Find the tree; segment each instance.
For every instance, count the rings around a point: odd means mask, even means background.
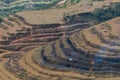
[[[0,24],[3,20],[2,17],[1,19],[0,17]]]
[[[10,3],[10,0],[4,0],[5,3],[8,4]]]

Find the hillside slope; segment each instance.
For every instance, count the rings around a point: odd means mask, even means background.
[[[0,17],[5,17],[11,14],[15,14],[14,13],[28,10],[37,10],[46,9],[51,7],[58,3],[60,0],[0,0]]]
[[[96,0],[88,0],[91,2],[89,3],[85,0],[80,0],[80,3],[73,5],[69,5],[65,8],[43,10],[31,11],[22,12],[15,14],[10,15],[6,18],[0,19],[0,80],[119,80],[120,78],[120,26],[120,9],[119,11],[120,5],[119,0],[104,0],[100,1]],[[61,4],[65,4],[64,0]],[[13,4],[16,0],[13,0]],[[66,3],[69,4],[70,2]],[[53,1],[59,1],[55,0]],[[33,1],[35,0],[30,0]],[[73,0],[76,1],[78,0]]]
[[[57,41],[53,43],[42,46],[41,47],[31,51],[32,52],[28,52],[20,61],[28,63],[26,64],[19,64],[22,66],[28,66],[34,69],[39,72],[39,71],[45,74],[46,73],[53,78],[54,76],[58,76],[63,80],[64,80],[65,77],[69,77],[70,80],[76,79],[81,80],[79,79],[85,80],[89,79],[90,80],[96,80],[102,78],[107,80],[110,79],[114,80],[117,76],[119,80],[120,72],[120,68],[119,70],[120,64],[119,66],[120,60],[120,53],[119,55],[120,49],[120,38],[119,33],[120,27],[120,17],[116,18],[111,20],[89,28],[76,33],[67,38],[64,38]],[[64,74],[60,75],[61,71]],[[27,69],[25,70],[29,71],[31,70]],[[68,76],[67,74],[68,72]]]
[[[92,12],[97,9],[101,9],[101,8],[105,9],[113,6],[113,4],[115,4],[119,2],[120,2],[120,1],[116,0],[112,1],[113,0],[96,1],[89,0],[89,2],[86,2],[86,0],[81,0],[80,2],[74,5],[69,6],[64,8],[56,8],[45,10],[28,11],[26,11],[17,13],[17,15],[18,15],[23,18],[24,18],[27,23],[34,24],[52,24],[57,23],[62,24],[66,23],[64,22],[64,18],[67,16],[70,16],[83,13]]]
[[[120,38],[119,34],[120,24],[120,17],[113,19],[95,26],[76,32],[70,36],[64,35],[62,38],[47,44],[40,46],[40,44],[44,44],[45,39],[49,41],[49,38],[56,37],[52,34],[41,34],[32,35],[28,37],[16,40],[13,40],[12,44],[6,45],[1,45],[0,47],[2,52],[3,49],[5,51],[0,55],[1,63],[0,61],[1,67],[0,72],[2,72],[5,74],[1,74],[1,79],[8,80],[14,80],[16,77],[16,80],[44,80],[82,80],[105,80],[110,79],[112,80],[117,79],[119,80],[120,72],[119,74],[120,68],[119,70],[120,64],[119,66],[120,60],[120,53],[119,55],[120,49]],[[38,49],[33,46],[33,42],[31,43],[32,39],[34,42],[34,38],[36,38],[39,42]],[[30,46],[31,45],[35,48],[35,49],[31,51]],[[43,42],[42,40],[38,40],[38,36],[40,39],[40,36],[43,37]],[[29,45],[24,46],[20,47],[21,44],[25,45],[25,44],[29,43]],[[12,48],[13,42],[15,47],[16,44],[16,51],[14,46],[13,48]],[[58,32],[53,34],[58,36]],[[26,39],[29,38],[31,39]],[[11,73],[13,74],[8,74]]]

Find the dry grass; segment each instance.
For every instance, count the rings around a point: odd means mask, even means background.
[[[17,78],[16,78],[14,74],[12,74],[8,71],[6,69],[4,65],[4,64],[5,60],[4,62],[0,62],[0,77],[1,75],[0,80],[22,80]]]
[[[98,44],[96,45],[107,47],[107,53],[104,54],[108,57],[115,53],[109,51],[108,49],[112,49],[119,50],[120,48],[120,46],[115,47],[116,45],[114,47],[109,44],[101,42],[100,38],[101,37],[96,34],[92,33],[92,30],[90,29],[94,28],[97,29],[97,32],[100,32],[104,34],[104,31],[102,30],[110,30],[112,35],[116,35],[119,36],[118,34],[120,29],[119,26],[120,17],[119,17],[117,18],[116,18],[106,22],[100,24],[83,30],[80,32],[75,33],[71,35],[68,39],[69,42],[69,40],[73,43],[71,44],[67,43],[66,40],[68,38],[64,38],[59,40],[55,42],[52,42],[54,43],[55,51],[54,51],[53,47],[52,43],[45,45],[44,48],[44,53],[43,54],[41,50],[43,49],[43,48],[39,47],[40,48],[35,48],[35,49],[25,54],[21,59],[22,60],[17,59],[19,60],[18,63],[19,65],[17,66],[21,66],[24,70],[25,69],[28,74],[29,72],[28,76],[34,75],[32,76],[38,76],[44,80],[44,79],[49,80],[49,78],[55,80],[55,77],[52,76],[57,76],[62,78],[62,80],[67,79],[63,77],[68,77],[68,79],[69,80],[74,80],[74,78],[77,78],[79,80],[82,78],[82,79],[91,78],[93,79],[94,77],[94,75],[89,77],[83,74],[74,72],[74,71],[65,72],[65,71],[58,69],[57,71],[57,67],[55,70],[50,68],[47,66],[41,65],[42,61],[46,59],[43,58],[43,59],[40,57],[46,56],[50,61],[55,60],[56,62],[57,63],[52,63],[58,66],[57,61],[58,60],[67,59],[68,56],[67,56],[63,50],[64,50],[61,46],[62,43],[64,46],[64,48],[70,48],[70,45],[74,45],[74,48],[79,49],[77,50],[89,51],[89,53],[85,53],[86,55],[89,54],[96,54],[91,52],[96,51],[102,50],[96,47],[96,48],[88,44],[86,44],[86,40],[92,43],[93,44]],[[0,77],[1,80],[19,80],[18,78],[5,69],[4,64],[4,62],[0,62],[0,73],[3,73]],[[33,60],[33,56],[35,60],[36,57],[38,61],[38,64],[36,64]],[[80,56],[81,62],[83,59],[81,53],[79,53],[80,55],[78,57]],[[109,24],[110,26],[110,27],[103,25],[104,24]],[[47,63],[52,65],[50,62],[46,60]],[[114,78],[107,78],[112,80]],[[103,78],[98,78],[98,80],[102,79]],[[83,38],[83,36],[84,35],[86,39]],[[30,46],[33,46],[32,42]],[[54,56],[54,52],[55,52],[56,56]],[[37,45],[35,46],[38,46],[38,43],[36,43]],[[20,45],[19,43],[16,47]],[[84,58],[89,58],[85,56]],[[82,65],[82,64],[84,65],[83,63],[79,63]],[[27,43],[23,43],[24,45]],[[83,33],[84,34],[82,35],[81,33]],[[45,54],[42,56],[40,55]],[[66,62],[68,60],[64,61]],[[63,69],[65,70],[67,68]],[[105,36],[108,37],[110,36]],[[101,44],[106,44],[104,45]],[[106,45],[107,45],[108,46],[104,46]],[[90,64],[86,65],[87,66]],[[120,78],[115,78],[118,79]],[[44,37],[46,37],[45,35]],[[40,41],[39,43],[41,43]],[[72,46],[71,48],[73,48]],[[76,55],[75,53],[74,55]],[[105,80],[104,78],[103,80]],[[103,56],[104,58],[104,55]],[[6,60],[5,61],[6,63]],[[72,65],[72,62],[71,63]],[[61,64],[62,66],[62,63]]]
[[[104,39],[109,38],[109,36],[106,36],[106,31],[110,31],[107,34],[111,34],[114,36],[120,37],[120,23],[120,17],[116,18],[106,22],[100,24],[84,30],[80,32],[72,34],[68,39],[69,40],[73,43],[72,44],[67,43],[67,38],[60,39],[56,42],[52,42],[56,44],[54,44],[55,50],[53,49],[53,45],[49,44],[48,44],[44,46],[44,54],[45,55],[41,56],[43,54],[41,50],[43,49],[43,48],[39,47],[40,48],[35,48],[34,50],[30,51],[32,49],[29,49],[29,47],[32,46],[39,46],[40,44],[44,44],[43,42],[29,43],[18,43],[20,39],[16,39],[16,45],[14,42],[9,45],[4,46],[0,45],[1,48],[4,47],[3,49],[11,48],[11,49],[11,51],[7,50],[4,50],[9,53],[6,53],[0,54],[0,60],[1,59],[5,60],[1,62],[0,63],[0,80],[20,80],[13,74],[6,69],[4,65],[7,60],[9,60],[8,58],[6,59],[1,58],[5,54],[9,54],[12,52],[16,52],[14,51],[12,51],[12,48],[15,48],[23,45],[23,48],[21,49],[28,48],[29,50],[27,50],[31,52],[26,53],[18,62],[19,65],[15,64],[18,66],[22,66],[21,67],[26,70],[27,73],[29,73],[28,76],[39,76],[39,77],[47,80],[51,79],[52,80],[57,80],[56,76],[63,78],[60,80],[74,80],[74,78],[77,78],[79,80],[82,78],[83,79],[89,78],[90,79],[94,79],[94,77],[94,75],[89,77],[86,75],[72,71],[66,72],[64,71],[56,68],[55,70],[50,68],[47,66],[41,65],[43,58],[40,57],[47,56],[50,60],[54,60],[54,57],[57,63],[57,58],[60,58],[58,59],[60,62],[60,59],[67,59],[68,57],[63,50],[65,50],[61,47],[61,43],[64,47],[64,48],[73,48],[73,46],[73,44],[75,49],[86,51],[86,52],[89,51],[89,53],[85,53],[85,55],[90,54],[96,54],[91,52],[97,52],[102,49],[96,48],[86,43],[86,40],[93,44],[99,45],[100,46],[107,47],[107,53],[104,53],[103,57],[105,57],[106,56],[111,58],[111,55],[115,53],[114,52],[110,52],[109,49],[120,50],[120,46],[118,45],[110,46],[110,43],[104,43],[100,40],[100,36],[91,32],[91,29],[94,28],[96,29],[98,33],[102,33]],[[38,11],[29,11],[21,13],[20,13],[24,18],[25,16],[26,21],[30,21],[30,23],[37,24],[42,24],[61,23],[61,24],[63,23],[62,18],[63,18],[63,14],[65,11],[74,14],[76,14],[71,12],[71,11],[75,12],[74,9],[80,11],[82,11],[77,9],[79,8],[74,8],[80,5],[74,5],[76,6],[72,6],[65,9],[55,10],[57,9]],[[32,27],[25,24],[21,21],[18,20],[20,19],[15,19],[21,24],[19,25],[16,23],[18,22],[10,21],[9,22],[16,26],[12,27],[8,27],[8,31],[0,29],[0,32],[3,36],[3,33],[6,34],[11,30],[11,32],[15,31],[19,29],[22,29],[23,26],[27,26],[30,28]],[[70,28],[70,26],[68,27],[65,26],[61,27],[63,26],[54,29],[50,28],[53,29],[49,32],[58,31],[61,29],[61,31],[58,33],[62,33],[62,30]],[[52,35],[47,35],[47,37],[43,31],[48,32],[46,31],[42,29],[43,33],[44,34],[41,34],[43,36],[43,40],[47,38],[54,38],[51,36],[54,34],[50,33]],[[102,78],[95,79],[96,80],[108,80],[106,79],[115,80],[119,80],[120,78],[105,78],[107,79],[100,77]],[[36,61],[37,59],[39,63],[40,64],[36,64],[33,60],[33,56],[35,58],[37,57]],[[28,38],[32,41],[32,37],[36,35],[32,34],[27,37]],[[87,57],[81,58],[82,56],[80,51],[79,54],[81,62],[84,58],[89,58]],[[22,36],[21,38],[21,42],[25,40]],[[86,39],[83,39],[83,36],[80,34],[83,33],[83,34]],[[110,27],[103,25],[104,24],[108,24],[109,26]],[[36,39],[40,38],[40,36],[37,36]],[[20,50],[16,51],[18,52],[23,52]],[[31,17],[30,16],[35,14],[35,16]],[[59,64],[53,63],[54,65],[58,65]],[[84,64],[79,62],[81,64],[79,65],[84,65]],[[118,41],[119,43],[119,39],[114,41]],[[55,57],[54,55],[54,51],[56,55]],[[119,57],[118,53],[115,57],[117,56]],[[88,65],[86,65],[84,66],[88,67],[89,63]],[[49,61],[46,63],[50,64]],[[56,34],[57,34],[57,32],[53,33]],[[6,21],[8,20],[6,19],[5,19]],[[64,61],[67,62],[67,61],[68,60]],[[52,66],[52,65],[53,64],[49,65]],[[65,70],[67,68],[63,69]],[[24,46],[27,45],[29,46]],[[72,47],[70,46],[71,45],[72,45]],[[75,51],[74,48],[73,50]],[[84,9],[83,7],[82,9]],[[12,19],[13,17],[10,19]],[[9,26],[9,24],[7,25]],[[37,28],[36,30],[38,30]],[[39,34],[41,33],[37,33]],[[78,52],[77,50],[76,52]],[[74,55],[76,55],[75,53]],[[11,62],[10,64],[12,64]],[[56,15],[58,16],[55,16]],[[72,51],[71,52],[72,54]],[[71,63],[72,65],[72,62]],[[62,63],[61,64],[62,66]],[[80,69],[81,71],[81,68]],[[54,76],[56,77],[53,77]],[[66,77],[68,78],[65,78]]]
[[[94,10],[96,8],[100,8],[106,5],[110,5],[111,1],[112,2],[114,3],[118,1],[114,1],[114,2],[110,0],[106,0],[101,2],[102,1],[98,2],[100,1],[96,2],[91,2],[91,0],[90,0],[87,2],[84,0],[81,1],[81,2],[75,5],[62,9],[53,9],[43,10],[31,11],[27,11],[18,13],[16,14],[24,18],[26,22],[30,23],[31,24],[47,24],[58,23],[62,24],[64,23],[63,19],[64,15],[65,12],[67,16],[68,15],[70,15],[86,12],[90,12]]]
[[[30,52],[26,54],[25,59],[27,63],[28,64],[34,68],[35,70],[45,73],[52,75],[65,76],[70,77],[83,78],[83,79],[86,78],[87,78],[87,77],[81,74],[79,74],[71,72],[66,72],[58,71],[54,71],[47,69],[45,69],[35,64],[34,63],[31,57],[34,55],[34,51],[38,50],[40,48],[36,48],[38,49],[35,49]],[[91,79],[93,78],[92,76]]]
[[[64,10],[62,8],[61,10],[57,9],[53,9],[51,10],[41,10],[33,11],[29,11],[18,13],[16,14],[23,17],[25,18],[25,19],[28,23],[37,24],[44,24],[48,23],[46,24],[57,23],[63,23],[63,14]]]

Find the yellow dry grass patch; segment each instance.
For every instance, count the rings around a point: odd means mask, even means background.
[[[118,1],[114,1],[114,2],[111,0],[100,1],[92,2],[92,0],[87,1],[85,0],[81,0],[81,2],[75,5],[65,8],[59,9],[55,9],[41,10],[31,11],[27,11],[18,13],[16,14],[24,18],[26,22],[30,23],[31,24],[47,24],[58,23],[62,24],[64,23],[63,19],[64,15],[64,13],[67,15],[72,15],[80,13],[88,12],[92,12],[93,11],[97,8],[101,8],[106,5],[106,6],[110,5],[111,2],[114,3]]]
[[[16,14],[23,17],[24,19],[25,17],[25,21],[29,22],[27,23],[38,24],[44,24],[48,23],[46,24],[55,23],[63,23],[63,14],[64,10],[62,8],[61,10],[57,9],[51,9],[47,10],[43,10],[29,11],[18,13]]]

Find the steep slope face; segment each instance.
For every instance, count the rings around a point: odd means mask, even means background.
[[[115,78],[120,76],[120,68],[119,70],[120,64],[120,53],[119,55],[120,50],[120,46],[119,42],[120,38],[119,34],[120,18],[117,18],[101,24],[100,24],[94,27],[89,28],[79,32],[77,32],[69,37],[70,38],[64,38],[57,41],[53,43],[46,45],[45,45],[26,54],[25,57],[20,60],[20,61],[25,62],[27,62],[27,65],[38,71],[41,71],[41,69],[46,69],[42,71],[45,74],[47,69],[47,74],[52,77],[56,76],[65,77],[65,76],[70,78],[70,80],[75,79],[87,79],[91,80],[94,79],[98,79],[104,77],[104,79],[110,79],[114,80]],[[54,72],[58,72],[58,74],[54,74]],[[60,75],[61,71],[64,74]],[[67,75],[67,73],[69,73],[70,76]],[[20,65],[23,66],[23,64]],[[72,75],[70,75],[71,74],[72,72]],[[50,71],[50,75],[49,73]]]

